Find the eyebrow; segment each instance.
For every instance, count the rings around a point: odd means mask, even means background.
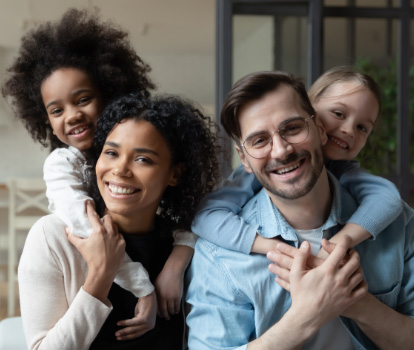
[[[301,116],[293,116],[291,117],[290,117],[281,122],[278,127],[277,130],[280,130],[280,127],[284,124],[288,122],[293,121],[297,119],[302,119],[300,118],[307,119]],[[261,130],[248,134],[244,140],[244,141],[250,138],[251,137],[265,133],[269,133],[269,131],[267,130]]]
[[[84,88],[86,89],[79,89],[75,91],[71,94],[72,97],[75,96],[79,95],[83,93],[87,92],[91,93],[93,91],[90,89]],[[45,106],[46,109],[53,105],[58,104],[58,102],[61,100],[54,100],[50,102]]]
[[[138,148],[133,148],[134,152],[139,153],[153,154],[154,155],[158,157],[159,157],[159,154],[153,150],[146,148],[142,148],[136,147]],[[105,145],[116,148],[120,148],[121,147],[120,144],[117,143],[112,141],[108,141],[104,143],[106,144]]]

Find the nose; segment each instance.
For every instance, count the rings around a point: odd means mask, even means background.
[[[270,156],[274,159],[283,159],[289,154],[293,152],[293,146],[282,138],[277,131],[272,136],[272,140],[271,147],[272,147]]]
[[[354,135],[355,126],[352,120],[348,119],[343,122],[340,128],[341,132],[345,134],[349,135],[353,137]]]
[[[118,158],[118,160],[114,166],[112,170],[112,174],[115,176],[122,177],[130,177],[132,174],[131,170],[129,168],[127,159],[123,158]]]
[[[82,120],[83,116],[82,112],[77,108],[75,107],[71,107],[73,108],[68,108],[67,113],[66,122],[69,124],[75,124]]]

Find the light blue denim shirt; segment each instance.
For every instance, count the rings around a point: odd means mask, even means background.
[[[192,231],[200,237],[225,248],[249,254],[257,232],[260,233],[260,229],[254,221],[247,223],[243,217],[237,215],[243,207],[262,187],[253,174],[248,174],[241,165],[230,175],[221,188],[205,196],[199,206],[198,211],[192,225]],[[348,223],[354,223],[364,228],[371,233],[373,239],[401,214],[402,208],[400,195],[394,184],[384,178],[370,174],[359,167],[359,163],[352,161],[337,161],[328,161],[326,166],[339,180],[342,186],[352,194],[359,204],[358,208],[348,220]]]
[[[189,329],[189,349],[199,350],[206,349],[247,349],[247,343],[262,335],[266,330],[279,321],[291,305],[290,294],[275,283],[273,274],[268,271],[269,260],[265,256],[257,254],[249,255],[219,247],[200,238],[197,243],[192,263],[187,276],[188,282],[187,301],[191,306],[191,311],[187,318]],[[414,316],[414,218],[412,209],[404,205],[401,215],[374,240],[366,241],[356,248],[361,256],[361,262],[370,292],[391,307],[402,313]],[[298,241],[295,232],[272,203],[266,192],[262,190],[247,203],[240,214],[245,221],[259,226],[261,235],[268,238],[280,236],[288,243],[297,247]],[[324,237],[328,239],[340,229],[350,218],[357,206],[352,196],[342,188],[334,177],[330,175],[331,187],[333,191],[333,203],[330,216],[323,226]],[[343,323],[347,326],[356,349],[376,349],[375,345],[348,319],[343,319]],[[275,341],[283,342],[283,338]]]

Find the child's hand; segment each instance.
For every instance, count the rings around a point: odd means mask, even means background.
[[[101,221],[90,200],[87,205],[87,213],[93,229],[91,236],[84,239],[73,235],[67,230],[68,239],[80,253],[88,265],[88,274],[83,287],[85,291],[105,303],[111,286],[117,272],[119,268],[122,264],[125,256],[125,242],[118,230],[110,215],[105,215]]]
[[[168,320],[170,319],[170,315],[174,315],[180,312],[181,299],[183,294],[183,279],[184,277],[181,271],[175,272],[165,266],[156,279],[154,284],[156,291],[158,303],[158,314],[159,316]]]
[[[154,328],[156,319],[157,305],[157,299],[154,291],[152,293],[144,297],[139,298],[138,302],[135,308],[135,315],[133,319],[119,321],[117,324],[119,326],[124,326],[125,328],[116,332],[115,335],[117,338],[117,340],[129,340],[137,338]]]
[[[265,238],[261,236],[257,233],[250,252],[262,254],[266,254],[270,251],[276,251],[277,249],[277,244],[282,243],[281,241],[275,238]]]

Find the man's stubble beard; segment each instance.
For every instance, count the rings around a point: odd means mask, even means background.
[[[301,185],[301,178],[299,179],[294,178],[284,183],[285,184],[291,184],[291,187],[284,189],[279,189],[271,180],[270,175],[266,176],[263,176],[252,169],[257,179],[267,191],[274,195],[283,199],[294,200],[302,197],[309,193],[318,181],[324,167],[324,159],[322,150],[322,146],[314,151],[315,157],[315,162],[312,166],[310,176],[304,184],[297,189],[294,184]],[[284,161],[276,160],[272,160],[266,165],[264,170],[265,174],[269,174],[269,169],[274,169],[275,167],[287,164],[292,163],[302,158],[306,158],[311,161],[311,155],[309,151],[304,150],[298,153],[291,154]]]

